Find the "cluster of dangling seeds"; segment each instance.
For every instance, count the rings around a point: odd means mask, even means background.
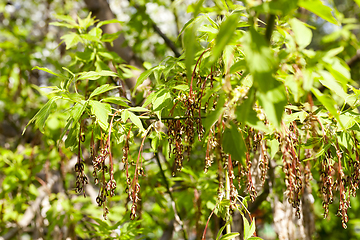
[[[83,163],[78,161],[75,165],[75,171],[77,175],[76,180],[76,185],[75,192],[77,193],[81,193],[82,191],[85,197],[85,184],[88,184],[89,182],[87,177],[84,172],[84,165]]]
[[[298,135],[296,126],[293,122],[288,130],[284,125],[285,133],[282,140],[282,145],[281,149],[283,160],[283,171],[285,174],[286,193],[288,198],[288,202],[296,209],[296,216],[300,219],[300,201],[303,187],[302,183],[300,167],[300,161],[296,151],[295,147],[298,143]]]
[[[325,219],[328,215],[329,211],[329,206],[333,201],[333,195],[334,183],[333,179],[334,169],[333,165],[330,163],[331,159],[326,159],[326,158],[322,160],[321,165],[321,172],[320,176],[321,188],[320,187],[323,200],[322,204],[324,209],[324,217]]]
[[[177,171],[181,171],[181,170],[183,166],[183,161],[184,157],[183,154],[184,150],[182,138],[184,126],[181,122],[182,121],[178,119],[176,120],[169,120],[167,121],[168,125],[169,153],[169,158],[171,157],[171,153],[175,155],[175,164],[173,172],[173,176]]]

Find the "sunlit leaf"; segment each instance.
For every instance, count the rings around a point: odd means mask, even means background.
[[[102,85],[98,87],[90,94],[89,99],[90,99],[95,96],[99,95],[103,93],[114,89],[119,88],[119,86],[110,86],[109,84],[106,84]]]
[[[109,104],[99,102],[99,101],[90,100],[89,103],[89,104],[91,107],[91,112],[94,116],[95,114],[96,119],[100,126],[103,130],[107,130],[109,124],[108,121],[108,117],[111,112],[111,108]]]
[[[336,25],[339,25],[338,21],[333,17],[331,8],[325,5],[319,0],[299,0],[298,5],[315,14],[327,21]]]
[[[115,77],[118,75],[114,72],[106,70],[103,70],[98,72],[92,71],[80,73],[80,78],[79,76],[78,80],[84,80],[86,79],[91,80],[95,80],[101,78],[99,77],[110,76]]]
[[[307,47],[311,42],[312,38],[312,32],[308,27],[307,28],[303,22],[295,18],[293,18],[289,20],[289,24],[290,24],[295,35],[295,39],[297,44],[299,45],[300,49]]]

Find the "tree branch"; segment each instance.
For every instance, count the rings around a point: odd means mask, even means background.
[[[113,45],[106,43],[106,47],[111,51],[115,52],[124,60],[129,64],[134,66],[142,70],[142,63],[140,59],[136,57],[131,47],[125,44],[125,38],[124,34],[120,34],[118,38],[113,41]],[[110,20],[116,18],[106,0],[85,0],[87,7],[100,21]],[[102,26],[104,33],[113,34],[122,31],[122,26],[118,23],[110,23]],[[136,82],[137,75],[140,73],[135,73],[135,78],[126,79],[125,81],[128,88],[131,89],[135,86]]]
[[[181,55],[177,49],[174,43],[174,42],[171,41],[161,30],[153,21],[152,25],[153,23],[153,28],[155,32],[159,34],[163,39],[168,47],[172,50],[177,58],[181,56]]]
[[[276,18],[274,14],[270,14],[268,19],[267,24],[265,36],[268,42],[270,43],[271,38],[274,26],[275,26],[275,20]]]
[[[347,64],[350,68],[354,67],[355,64],[360,61],[360,49],[358,50],[357,50],[356,54],[350,59],[346,62]]]

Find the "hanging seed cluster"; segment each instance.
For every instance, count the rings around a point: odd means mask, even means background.
[[[76,180],[76,186],[75,191],[76,193],[80,193],[83,192],[84,197],[86,197],[85,192],[85,185],[89,183],[88,177],[85,174],[84,169],[84,165],[83,161],[81,157],[81,142],[85,142],[85,138],[83,134],[82,136],[82,128],[80,125],[78,144],[78,150],[77,163],[75,164]]]
[[[95,185],[99,185],[99,190],[98,195],[96,199],[98,206],[102,206],[104,210],[103,213],[103,217],[106,219],[109,212],[107,205],[106,207],[107,198],[108,196],[112,197],[115,193],[116,186],[116,182],[113,177],[112,168],[112,162],[111,160],[109,168],[105,163],[106,158],[112,158],[108,141],[101,140],[100,143],[101,146],[98,154],[96,153],[94,141],[92,136],[91,142],[91,146],[92,146],[91,150],[93,169],[92,176],[93,174]],[[108,173],[110,176],[107,182],[107,177]]]
[[[334,183],[333,176],[335,172],[333,165],[329,162],[333,161],[330,159],[324,158],[321,163],[321,169],[320,180],[321,192],[323,200],[322,204],[324,209],[324,217],[325,219],[328,215],[329,211],[329,206],[333,201],[333,191],[335,186]]]
[[[301,165],[299,159],[295,146],[298,146],[298,134],[296,124],[292,123],[289,130],[285,125],[284,127],[285,133],[282,140],[282,145],[281,149],[283,160],[283,171],[285,174],[285,183],[287,188],[286,193],[288,198],[288,202],[296,209],[296,216],[300,219],[300,201],[303,188],[302,179],[302,175],[300,169]]]

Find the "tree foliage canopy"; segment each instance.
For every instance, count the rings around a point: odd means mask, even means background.
[[[334,4],[326,4],[320,0],[274,1],[200,1],[187,5],[191,18],[180,28],[177,39],[166,36],[158,26],[147,9],[150,5],[137,1],[130,1],[128,8],[135,11],[128,23],[115,19],[98,20],[90,13],[79,11],[76,18],[68,13],[71,3],[51,21],[47,18],[42,32],[33,34],[27,25],[34,19],[22,19],[23,27],[18,25],[19,16],[9,10],[14,4],[0,5],[4,10],[2,36],[0,58],[0,83],[4,90],[0,95],[3,109],[1,131],[3,137],[18,136],[25,125],[22,138],[0,148],[1,184],[1,231],[10,236],[13,231],[33,224],[31,219],[46,218],[41,228],[46,229],[48,239],[58,230],[67,236],[84,238],[159,239],[168,233],[176,239],[231,239],[235,237],[256,240],[255,225],[261,230],[272,219],[266,219],[264,212],[271,212],[274,218],[280,214],[278,204],[287,210],[285,221],[298,225],[301,239],[320,238],[328,231],[327,227],[338,225],[347,228],[349,221],[356,228],[358,219],[349,220],[349,205],[360,211],[356,195],[360,180],[359,145],[360,130],[358,77],[359,45],[354,19],[339,12]],[[124,44],[134,44],[131,51],[146,60],[139,68],[139,58],[122,58],[113,43],[120,38],[127,38]],[[314,216],[330,219],[331,212],[336,212],[342,223],[330,224],[317,223],[317,233],[313,235]],[[156,32],[163,42],[149,51],[146,36],[155,36]],[[59,55],[49,53],[47,43],[61,41]],[[293,234],[275,224],[275,230],[279,237]],[[174,1],[173,12],[177,19],[182,6]],[[123,26],[122,32],[109,32],[107,26]],[[140,53],[142,49],[151,52],[153,58],[149,60]],[[331,33],[322,37],[316,36],[327,27]],[[255,222],[256,211],[262,212],[262,221]],[[46,3],[48,11],[58,3]],[[153,1],[158,6],[167,6],[161,1]],[[41,213],[30,210],[42,206]],[[348,232],[348,236],[355,236],[355,231]],[[45,41],[37,42],[39,35]],[[91,198],[75,197],[80,194]]]

